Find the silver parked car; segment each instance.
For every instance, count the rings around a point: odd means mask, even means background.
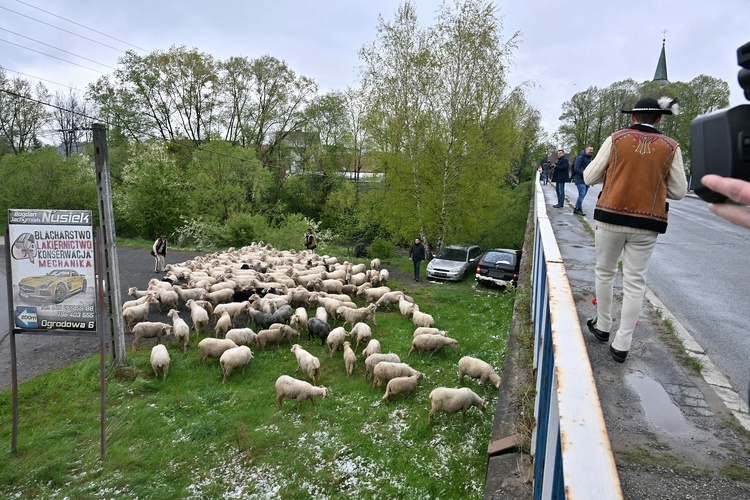
[[[431,279],[438,279],[454,281],[461,281],[474,271],[478,257],[480,256],[482,252],[480,247],[476,245],[465,246],[461,245],[451,245],[440,250],[436,256],[427,264],[426,271],[427,277]]]

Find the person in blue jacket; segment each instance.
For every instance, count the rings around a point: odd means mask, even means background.
[[[573,213],[577,215],[585,216],[586,214],[582,210],[582,203],[588,191],[588,187],[584,181],[583,177],[583,173],[585,169],[592,160],[593,146],[588,145],[574,161],[573,168],[573,181],[576,185],[578,190],[578,197],[576,201]]]
[[[565,185],[569,180],[569,160],[565,157],[565,153],[563,149],[559,149],[557,152],[558,160],[554,167],[554,173],[553,171],[552,181],[556,183],[555,187],[558,199],[556,205],[553,205],[554,208],[562,208],[564,204],[565,192]]]

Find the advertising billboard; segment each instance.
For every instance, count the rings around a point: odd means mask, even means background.
[[[95,252],[91,211],[75,210],[10,209],[8,215],[8,237],[10,261],[10,279],[12,284],[12,302],[15,328],[22,330],[71,330],[96,332]]]

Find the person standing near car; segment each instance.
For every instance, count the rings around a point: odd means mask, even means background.
[[[588,191],[588,185],[584,182],[583,173],[592,160],[593,146],[588,145],[574,161],[573,168],[573,181],[576,185],[578,190],[578,197],[576,201],[573,213],[577,215],[585,216],[586,215],[582,210],[582,203]]]
[[[622,255],[622,280],[623,296],[619,327],[609,350],[615,362],[623,363],[627,357],[646,287],[646,275],[658,234],[666,232],[668,207],[667,198],[680,200],[686,195],[687,185],[679,143],[655,129],[664,114],[670,115],[677,112],[676,100],[645,98],[638,101],[631,111],[623,110],[631,115],[631,127],[616,132],[606,139],[597,155],[583,173],[584,181],[589,185],[604,182],[593,217],[597,222],[595,235],[596,283],[597,316],[587,321],[588,330],[601,342],[608,342],[612,325],[613,282],[618,269],[618,261]]]
[[[413,260],[414,268],[414,280],[419,282],[420,271],[420,267],[421,263],[426,257],[426,253],[425,248],[420,239],[416,238],[409,251],[409,258]]]
[[[165,259],[167,252],[167,242],[166,235],[161,234],[155,241],[152,247],[151,253],[155,260],[155,267],[154,272],[156,273],[163,272],[165,268]]]
[[[557,152],[558,160],[554,167],[552,181],[556,183],[557,203],[553,208],[562,208],[564,204],[565,192],[565,185],[569,180],[569,160],[565,157],[565,153],[563,149],[559,149]]]

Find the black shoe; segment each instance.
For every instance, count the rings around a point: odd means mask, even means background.
[[[596,318],[587,320],[587,325],[590,332],[601,342],[608,342],[610,336],[610,332],[604,332],[595,327],[596,322]]]
[[[553,205],[553,208],[562,208],[563,205],[559,205],[560,204],[556,205]]]
[[[616,349],[610,345],[610,350],[612,357],[616,362],[620,363],[624,363],[625,360],[628,354],[628,351],[621,351]]]
[[[583,209],[578,208],[577,208],[573,210],[574,215],[586,216],[585,212],[584,214],[582,210]]]

